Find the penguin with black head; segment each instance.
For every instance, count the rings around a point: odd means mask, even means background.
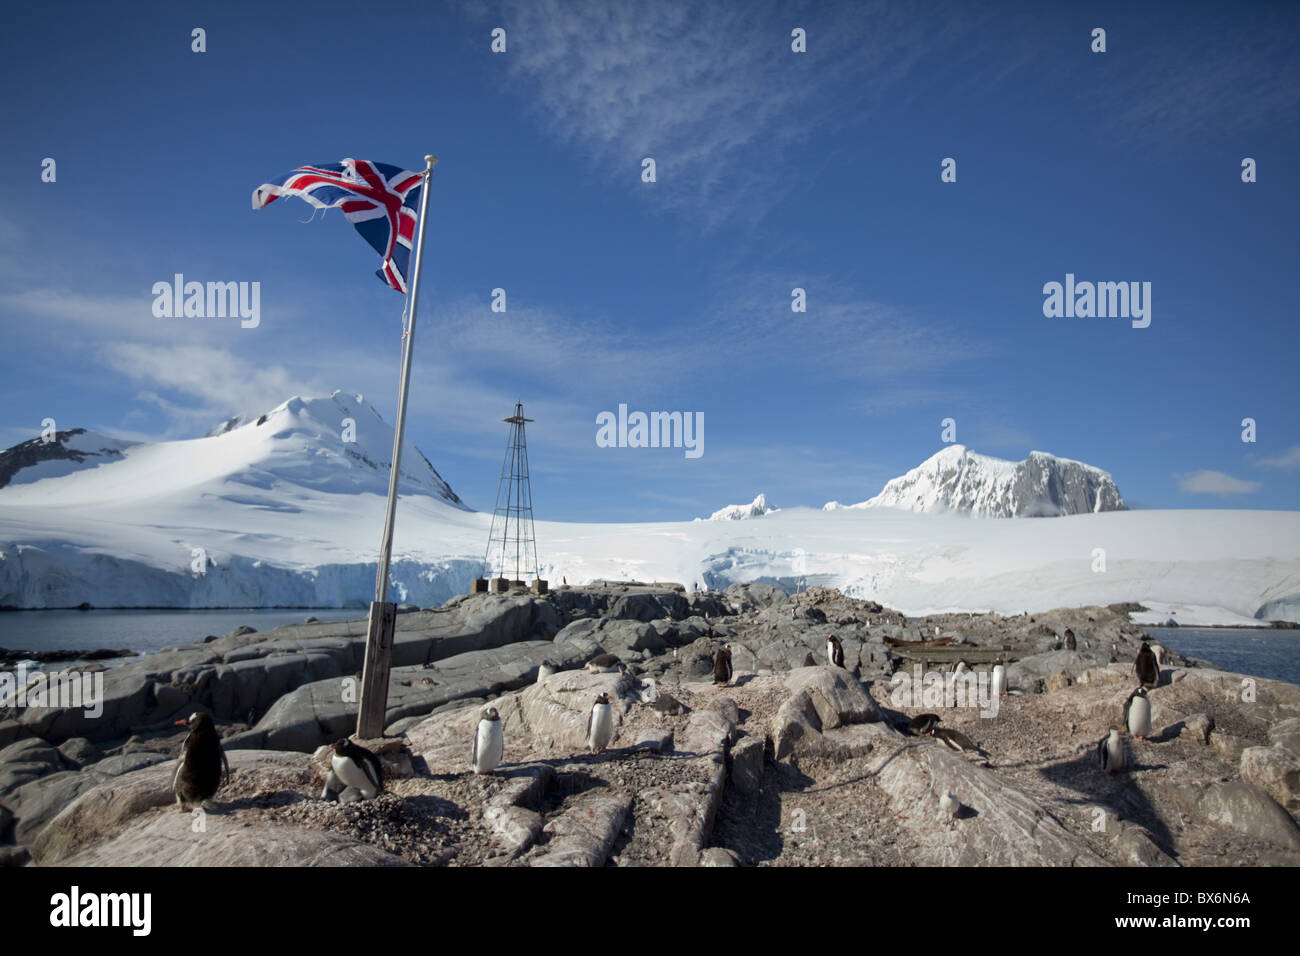
[[[614,726],[611,706],[612,700],[608,693],[602,693],[596,699],[589,714],[587,729],[587,743],[592,753],[602,753],[614,737]]]
[[[190,804],[206,805],[224,783],[228,782],[230,774],[228,760],[221,746],[220,739],[210,715],[204,712],[195,712],[186,720],[176,721],[177,726],[188,725],[190,729],[182,747],[172,788],[181,812],[188,811]]]
[[[1097,756],[1100,768],[1109,775],[1124,769],[1127,764],[1127,757],[1122,728],[1115,726],[1110,729],[1108,736],[1102,739],[1097,746]]]
[[[829,635],[827,643],[827,653],[831,666],[844,668],[844,653],[841,641],[836,635]]]
[[[1159,669],[1155,655],[1148,643],[1143,642],[1136,657],[1134,668],[1136,674],[1142,686],[1153,688],[1159,683]]]
[[[908,726],[908,734],[915,736],[926,736],[931,734],[942,719],[938,715],[931,713],[921,713],[910,719]]]
[[[731,681],[733,675],[732,664],[732,651],[729,644],[716,652],[714,664],[714,684],[725,685]]]
[[[341,791],[340,798],[345,802],[352,802],[349,798],[354,796],[348,791],[355,791],[360,798],[371,799],[384,790],[382,767],[378,758],[374,753],[346,738],[341,738],[332,744],[331,769],[320,799],[328,799]]]
[[[1145,687],[1137,687],[1127,699],[1124,706],[1123,723],[1133,738],[1138,741],[1144,741],[1150,735],[1152,727],[1151,720],[1151,706]]]

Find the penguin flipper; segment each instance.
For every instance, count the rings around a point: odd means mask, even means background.
[[[478,761],[479,733],[477,727],[476,729],[473,741],[471,755],[471,766],[476,768]]]
[[[223,777],[222,781],[223,785],[228,785],[230,780],[230,770],[228,758],[223,748],[218,745],[218,749],[220,754],[223,768]]]
[[[368,751],[363,754],[362,767],[367,776],[371,778],[377,794],[384,791],[382,765],[379,760],[378,756]]]

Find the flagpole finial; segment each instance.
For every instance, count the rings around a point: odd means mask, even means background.
[[[438,156],[430,154],[426,154],[425,158],[426,164],[430,167],[434,166],[438,161]]]

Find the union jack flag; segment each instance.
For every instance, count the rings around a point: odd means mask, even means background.
[[[252,193],[253,210],[261,209],[282,196],[297,196],[319,209],[339,207],[361,235],[382,256],[382,267],[375,273],[392,288],[404,294],[407,290],[407,275],[418,213],[416,209],[424,174],[407,171],[396,166],[364,160],[345,159],[340,163],[304,166],[259,187]]]

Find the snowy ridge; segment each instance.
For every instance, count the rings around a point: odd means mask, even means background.
[[[982,517],[1047,517],[1124,510],[1125,505],[1110,474],[1090,465],[1033,450],[1024,461],[1012,462],[973,452],[961,445],[949,445],[909,472],[888,482],[878,495],[852,508],[891,507],[920,512],[952,512]],[[825,510],[835,510],[837,503],[828,504]]]
[[[47,478],[57,477],[85,469],[94,468],[107,462],[121,459],[125,450],[139,443],[115,438],[80,428],[54,432],[52,441],[47,442],[42,438],[33,439],[0,452],[0,489],[11,484],[28,484]]]
[[[0,488],[0,605],[15,607],[179,607],[366,606],[371,601],[393,431],[358,397],[338,393],[325,399],[294,398],[262,416],[244,418],[209,438],[128,446],[96,467]],[[761,496],[741,511],[763,511],[763,519],[611,524],[537,521],[536,527],[542,578],[576,584],[598,580],[679,581],[688,588],[764,580],[792,590],[796,580],[835,588],[916,615],[939,611],[1038,612],[1052,607],[1137,601],[1153,608],[1180,607],[1179,622],[1194,625],[1199,618],[1300,620],[1300,512],[1221,510],[1105,511],[1042,521],[972,521],[890,507],[772,510]],[[393,600],[430,606],[462,593],[479,573],[492,516],[467,510],[420,452],[409,446],[404,455],[391,576]],[[1094,572],[1094,548],[1107,550],[1106,573]],[[355,442],[341,440],[344,418],[355,423]],[[987,465],[981,475],[1003,473]]]
[[[762,516],[771,512],[781,510],[769,505],[764,494],[760,493],[749,505],[729,505],[711,514],[708,519],[695,519],[696,521],[703,520],[717,521],[726,520],[745,520]]]
[[[166,497],[196,495],[209,508],[212,500],[297,512],[303,493],[313,491],[334,494],[387,493],[394,431],[362,397],[337,391],[327,398],[294,397],[257,418],[235,418],[199,439],[153,443],[121,443],[115,456],[97,466],[0,489],[0,506],[17,507],[38,503],[50,508],[71,507],[125,500],[152,501]],[[465,507],[429,461],[408,441],[403,450],[401,480],[403,492],[418,491],[460,507]],[[2,453],[7,456],[25,446]]]

